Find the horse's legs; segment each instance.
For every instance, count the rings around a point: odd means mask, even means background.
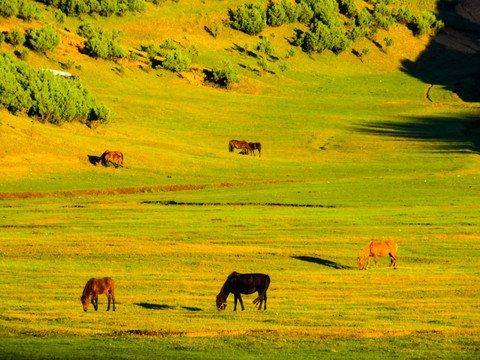
[[[241,297],[240,293],[238,293],[238,299],[239,299],[242,310],[243,311],[245,310],[242,298]]]
[[[392,260],[393,264],[393,268],[396,269],[397,269],[397,265],[398,257],[396,256],[394,256]]]
[[[237,303],[238,298],[236,293],[234,293],[234,311],[236,311]]]
[[[378,268],[378,260],[376,255],[374,255],[375,263],[376,268]]]
[[[108,303],[107,310],[105,311],[109,311],[110,307],[111,298],[109,290],[108,292],[107,290],[106,295],[108,299]]]
[[[368,270],[369,264],[370,266],[371,258],[370,256],[369,256],[367,264],[364,268],[364,269]]]
[[[115,311],[115,300],[114,293],[114,289],[111,289],[110,293],[111,293],[112,300],[113,306],[113,311]]]
[[[94,307],[95,311],[99,310],[98,309],[98,297],[97,295],[93,295],[91,299],[91,302]]]

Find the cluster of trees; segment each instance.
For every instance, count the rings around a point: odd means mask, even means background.
[[[110,117],[110,111],[104,104],[98,104],[88,90],[83,87],[79,80],[75,79],[70,80],[56,75],[45,69],[36,70],[26,63],[16,58],[10,53],[1,52],[0,57],[0,105],[15,114],[24,113],[43,122],[48,122],[59,125],[65,122],[78,121],[85,123],[89,126],[108,122]]]
[[[124,15],[129,11],[140,11],[144,9],[146,5],[145,0],[38,0],[49,6],[59,9],[68,16],[78,16],[86,14],[97,14],[108,17],[115,14]]]
[[[95,58],[99,58],[113,60],[121,58],[125,58],[129,55],[123,48],[118,40],[123,33],[119,30],[114,29],[110,31],[105,31],[99,27],[95,27],[90,23],[86,22],[86,23],[81,24],[77,30],[77,34],[86,38],[84,44],[86,52],[91,56]]]
[[[45,26],[37,29],[28,29],[25,35],[22,30],[18,26],[11,29],[2,35],[2,39],[14,46],[25,45],[35,51],[44,52],[44,53],[49,50],[54,51],[56,47],[60,44],[61,37],[52,26],[49,24]]]
[[[177,72],[189,70],[192,62],[197,58],[199,53],[197,47],[193,45],[186,49],[180,49],[172,39],[166,39],[158,48],[153,44],[143,47],[149,57],[153,67],[158,66],[168,70]],[[161,60],[157,60],[157,56],[161,58]]]
[[[309,31],[303,31],[297,30],[293,38],[293,43],[309,52],[320,52],[327,50],[339,52],[350,48],[355,40],[361,37],[372,36],[381,28],[387,29],[395,23],[401,23],[407,25],[416,35],[420,35],[437,32],[443,26],[442,22],[437,20],[434,14],[426,11],[416,15],[410,9],[394,8],[394,0],[366,0],[371,3],[372,8],[359,9],[354,0],[298,0],[294,2],[287,0],[276,2],[270,0],[266,7],[259,3],[242,5],[235,9],[229,9],[230,26],[236,29],[251,35],[259,35],[267,26],[280,26],[287,23],[301,23],[309,26]]]
[[[24,0],[0,0],[0,17],[18,17],[23,19],[29,21],[33,19],[38,20],[42,18],[40,10],[36,4],[32,2],[27,2]]]

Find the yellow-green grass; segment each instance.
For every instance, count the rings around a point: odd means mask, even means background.
[[[225,353],[247,358],[261,353],[268,358],[289,356],[293,353],[302,358],[322,354],[332,357],[353,356],[351,352],[362,352],[365,357],[381,354],[402,358],[433,356],[469,358],[478,354],[478,272],[480,249],[477,236],[478,220],[476,206],[439,204],[407,205],[385,201],[384,206],[351,203],[334,207],[311,207],[248,205],[238,199],[235,204],[224,205],[206,189],[187,192],[106,196],[86,196],[2,201],[0,216],[3,220],[1,240],[1,347],[9,357],[82,357],[89,346],[92,354],[109,358],[128,357],[146,358],[154,353],[172,357],[219,358]],[[234,271],[268,273],[272,280],[268,295],[268,311],[259,313],[251,303],[253,296],[244,296],[246,311],[233,313],[233,297],[229,298],[227,310],[219,313],[215,307],[215,297],[228,274]],[[106,297],[100,297],[99,311],[84,313],[79,300],[85,282],[92,276],[112,276],[116,281],[117,312],[106,312]],[[372,239],[396,241],[399,245],[399,270],[388,269],[388,259],[381,257],[378,270],[372,263],[370,271],[357,271],[355,261],[362,248]],[[218,191],[231,200],[248,192],[245,187],[231,187]],[[181,202],[184,197],[194,200],[188,205],[165,205],[155,202],[167,199]],[[271,189],[265,187],[257,189],[266,199]],[[404,200],[409,201],[415,195],[407,192]],[[216,205],[202,205],[213,200],[219,201]]]
[[[258,68],[255,58],[235,49],[247,44],[250,51],[258,39],[224,27],[216,40],[202,28],[225,19],[226,10],[244,1],[182,1],[157,7],[149,5],[144,13],[120,18],[86,18],[107,29],[120,28],[125,32],[121,43],[140,54],[140,61],[116,63],[91,59],[74,48],[82,40],[73,34],[82,19],[67,19],[60,49],[46,57],[31,52],[26,59],[34,65],[56,68],[71,58],[82,69],[70,69],[114,114],[110,124],[92,130],[80,124],[46,125],[0,111],[0,231],[0,354],[2,358],[85,358],[94,355],[105,358],[349,358],[478,358],[478,285],[479,280],[478,207],[480,203],[478,140],[473,123],[478,117],[478,104],[464,103],[446,89],[434,85],[426,99],[427,84],[398,69],[403,59],[415,60],[430,39],[412,37],[409,31],[397,26],[388,33],[398,46],[383,52],[365,39],[354,47],[371,46],[371,55],[361,60],[352,53],[285,56],[295,25],[264,30],[276,47],[279,61],[270,63],[275,74],[251,72],[247,66]],[[242,83],[229,90],[189,83],[192,77],[149,68],[139,46],[162,42],[169,37],[184,46],[197,45],[200,53],[196,66],[211,68],[225,57],[239,68]],[[244,296],[246,311],[234,313],[232,296],[225,312],[217,312],[214,299],[227,275],[232,271],[268,273],[272,278],[267,312],[258,312],[252,305],[253,296]],[[117,284],[117,311],[106,313],[106,296],[100,297],[99,311],[83,312],[79,298],[88,278],[112,275]],[[359,271],[355,268],[357,255],[370,240],[395,240],[399,245],[399,270],[388,269],[388,259],[382,257],[379,270]],[[229,153],[226,145],[232,138],[262,141],[262,158]],[[88,156],[98,156],[106,149],[123,151],[126,168],[117,169],[91,165]],[[432,9],[432,2],[403,1],[409,6]],[[18,19],[7,19],[1,26],[24,24]],[[289,66],[286,72],[279,71],[279,62]],[[381,30],[376,41],[388,35]],[[4,43],[2,50],[14,50]]]

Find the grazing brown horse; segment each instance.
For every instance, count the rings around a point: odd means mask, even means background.
[[[261,157],[261,150],[262,146],[261,143],[257,142],[250,142],[248,143],[252,154],[255,156],[255,151],[253,150],[258,150],[259,154],[259,157]]]
[[[123,167],[123,154],[119,151],[111,151],[107,150],[100,156],[99,160],[99,164],[101,165],[108,166],[110,162],[111,163],[117,168],[119,166]]]
[[[242,154],[246,154],[248,152],[250,155],[251,148],[250,150],[249,143],[244,140],[241,141],[237,140],[231,140],[229,143],[229,152],[233,152],[235,148],[240,149]]]
[[[85,312],[87,311],[89,304],[89,298],[91,298],[91,302],[96,312],[98,309],[98,295],[105,294],[108,299],[108,303],[107,312],[110,308],[110,301],[112,298],[113,306],[113,311],[115,311],[115,301],[114,290],[115,284],[113,279],[108,277],[100,279],[91,278],[86,284],[83,293],[81,297],[81,301]]]
[[[218,310],[224,310],[227,306],[226,301],[230,293],[234,293],[234,311],[236,311],[237,301],[239,299],[243,312],[244,308],[242,299],[240,294],[251,294],[257,291],[259,295],[253,302],[255,305],[259,304],[258,310],[261,310],[262,304],[265,301],[264,310],[266,310],[267,297],[266,293],[270,283],[270,279],[268,275],[262,274],[241,274],[234,272],[229,275],[216,299],[216,303]]]
[[[358,258],[357,261],[360,270],[364,269],[367,270],[370,264],[372,256],[375,260],[376,269],[378,267],[378,263],[377,256],[390,256],[391,261],[389,266],[393,266],[394,269],[397,269],[397,264],[398,258],[396,254],[398,247],[396,243],[392,241],[388,241],[380,242],[372,241],[366,246]],[[368,262],[365,267],[365,260],[368,256]]]

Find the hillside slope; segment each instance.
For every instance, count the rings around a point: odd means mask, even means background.
[[[359,129],[370,128],[380,121],[399,123],[438,118],[449,119],[448,131],[454,129],[453,140],[469,151],[477,151],[472,139],[463,131],[463,121],[470,122],[475,103],[464,103],[447,88],[437,90],[436,98],[448,107],[430,107],[424,93],[431,82],[424,79],[422,71],[400,71],[402,64],[418,64],[431,45],[429,36],[414,37],[409,29],[396,25],[387,32],[381,29],[373,40],[363,39],[354,44],[353,52],[306,54],[297,48],[295,56],[285,56],[292,47],[288,42],[298,25],[286,25],[276,28],[267,28],[261,35],[270,37],[276,51],[276,58],[268,62],[270,70],[262,70],[258,65],[258,53],[252,50],[260,37],[250,36],[222,25],[218,38],[213,38],[204,28],[227,19],[227,9],[240,5],[242,1],[214,2],[193,1],[147,6],[145,12],[114,18],[88,17],[90,21],[107,30],[115,28],[122,30],[121,42],[125,48],[139,54],[136,60],[105,61],[93,59],[82,52],[82,38],[74,33],[82,19],[67,18],[64,28],[56,30],[62,35],[61,44],[54,53],[38,54],[32,51],[26,57],[27,62],[37,67],[59,68],[69,60],[75,63],[70,70],[102,102],[106,103],[114,114],[110,124],[93,129],[74,123],[59,127],[40,123],[26,117],[16,117],[1,109],[0,175],[3,179],[0,191],[44,191],[205,183],[319,179],[336,172],[337,176],[366,175],[373,164],[383,167],[392,157],[402,163],[416,154],[403,152],[405,143],[375,137]],[[152,69],[143,48],[150,43],[160,44],[170,38],[182,48],[196,45],[200,53],[190,72],[178,74],[162,69]],[[204,84],[202,69],[215,67],[222,59],[231,60],[239,70],[241,83],[227,89]],[[265,145],[262,159],[229,153],[226,144],[233,138],[261,141]],[[90,160],[107,149],[124,151],[126,168],[118,170],[93,165]],[[17,18],[2,20],[1,29],[37,27],[54,20],[51,10],[43,8],[44,20],[27,23]],[[389,49],[379,43],[387,35],[394,39],[396,45]],[[435,143],[444,141],[444,136],[436,136],[437,129],[430,130]],[[413,141],[407,148],[421,149],[425,144]],[[367,57],[354,55],[367,47],[371,50]],[[1,50],[16,51],[13,47],[4,43]],[[325,174],[325,163],[332,167]],[[447,31],[440,38],[449,36]]]

